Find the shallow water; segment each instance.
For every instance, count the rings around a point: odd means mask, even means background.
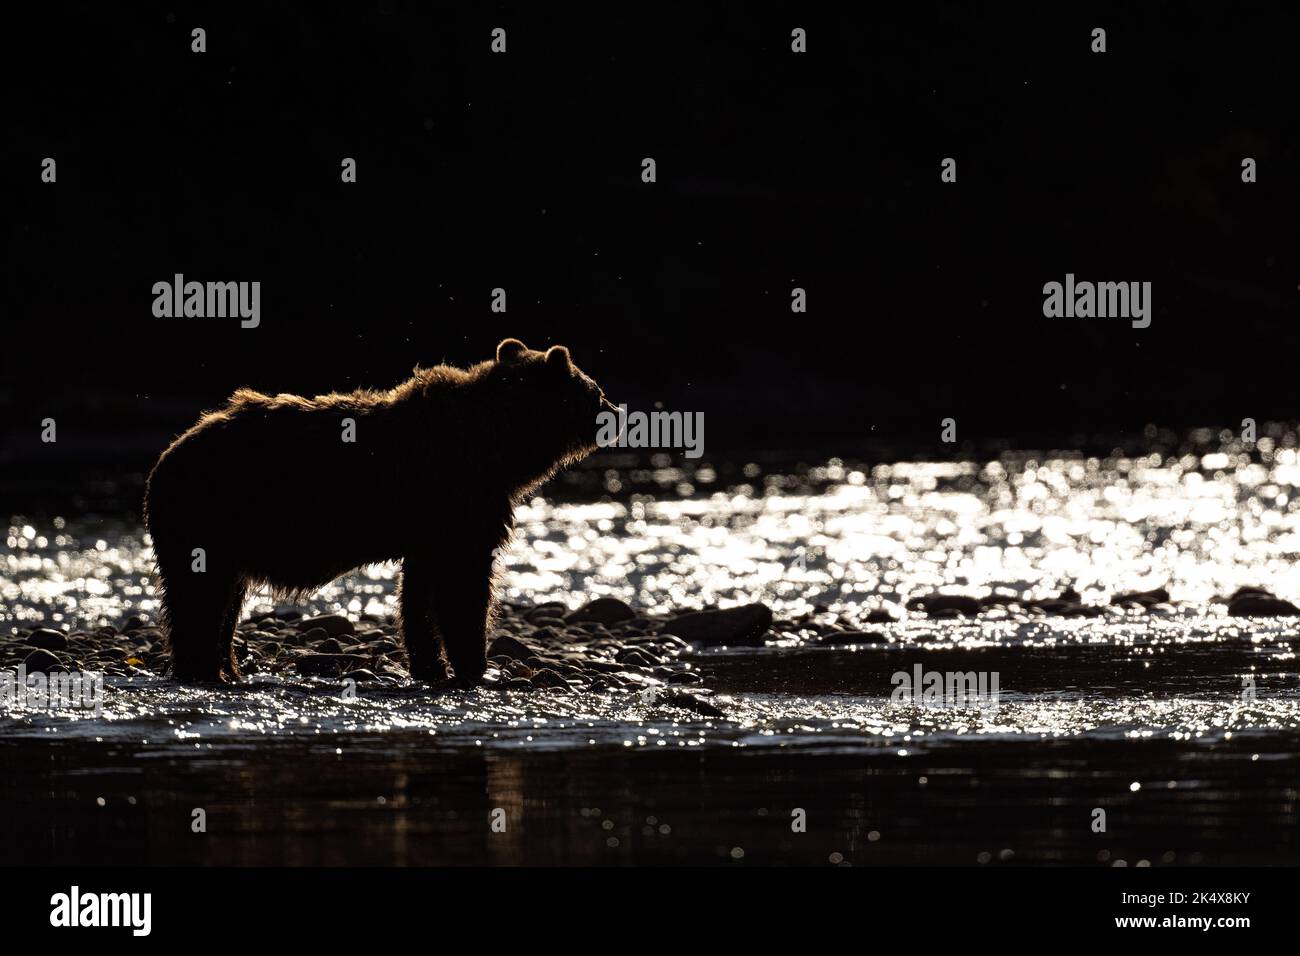
[[[1300,718],[1296,618],[1232,619],[1214,598],[1248,585],[1300,600],[1294,497],[1300,476],[1295,450],[1262,446],[1250,456],[1236,448],[1166,459],[1005,458],[1003,462],[856,467],[836,461],[789,475],[746,466],[726,487],[713,470],[605,474],[613,500],[583,504],[537,500],[520,510],[518,542],[504,560],[508,599],[577,605],[606,594],[655,611],[762,600],[779,618],[767,647],[697,650],[689,658],[724,717],[703,719],[636,692],[430,692],[415,685],[369,688],[346,700],[336,682],[256,676],[239,689],[190,689],[156,677],[108,678],[101,715],[0,709],[0,787],[12,807],[3,844],[19,857],[54,862],[890,862],[1143,864],[1294,861]],[[0,576],[0,633],[39,624],[84,627],[154,614],[148,541],[137,527],[71,515],[45,522],[14,516]],[[1087,605],[1164,585],[1171,602],[1067,618],[1010,606],[969,618],[935,620],[905,608],[908,599],[939,590],[1031,600],[1074,587]],[[997,673],[997,706],[949,708],[891,701],[892,674],[924,670]],[[384,565],[343,579],[316,595],[310,609],[384,618],[392,613],[395,568]],[[833,621],[879,633],[877,641],[852,648],[818,646],[817,627]],[[190,810],[209,811],[207,838],[190,839]],[[895,624],[858,624],[872,608],[891,610]],[[503,835],[487,827],[494,807],[512,821]],[[807,812],[807,832],[791,832],[793,809]],[[1107,832],[1093,831],[1096,808],[1108,812]]]

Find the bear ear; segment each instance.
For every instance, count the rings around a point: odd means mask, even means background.
[[[518,359],[520,355],[527,351],[527,347],[519,340],[513,338],[509,338],[500,342],[496,351],[496,361],[499,363],[510,363]]]
[[[565,370],[571,369],[572,365],[569,351],[565,346],[560,345],[550,348],[546,353],[545,360],[547,365],[553,368]]]

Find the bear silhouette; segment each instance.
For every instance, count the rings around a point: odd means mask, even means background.
[[[307,397],[239,389],[221,409],[206,413],[161,454],[147,481],[145,514],[154,549],[173,676],[193,683],[239,678],[231,640],[249,589],[267,586],[280,598],[297,600],[348,571],[379,562],[400,561],[399,625],[414,678],[436,683],[450,678],[459,686],[473,686],[486,670],[486,644],[494,616],[493,552],[511,539],[514,506],[561,468],[594,451],[597,413],[615,410],[597,384],[575,366],[563,345],[538,352],[510,338],[498,345],[495,358],[464,369],[446,366],[415,370],[412,377],[389,391],[362,390]]]

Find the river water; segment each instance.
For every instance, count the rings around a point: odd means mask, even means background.
[[[778,472],[739,462],[729,468],[609,470],[598,478],[604,500],[536,499],[520,509],[518,541],[503,561],[507,600],[578,605],[608,595],[654,613],[763,601],[777,616],[765,647],[695,649],[683,658],[706,677],[700,693],[725,715],[708,718],[661,709],[650,695],[626,692],[519,693],[490,688],[438,694],[401,682],[344,696],[335,682],[275,676],[230,688],[187,688],[145,673],[107,678],[100,714],[0,705],[0,788],[7,810],[0,832],[3,862],[122,863],[720,863],[854,864],[893,863],[1145,865],[1296,862],[1300,742],[1296,617],[1232,618],[1220,598],[1245,585],[1300,600],[1296,450],[1261,444],[1261,449],[1128,458],[1010,455],[991,463],[826,464]],[[155,615],[149,542],[138,525],[84,513],[10,517],[0,576],[0,636],[39,626],[75,630]],[[987,707],[944,707],[895,698],[896,674],[921,671],[995,673],[999,699]],[[318,593],[303,610],[389,617],[397,568],[382,565],[344,578]],[[932,616],[906,608],[910,599],[939,592],[1002,598],[975,617]],[[1064,616],[1030,606],[1072,588],[1093,613]],[[823,638],[832,624],[871,630],[869,643],[828,647]],[[1112,606],[1115,595],[1165,587],[1169,601]],[[889,612],[894,622],[861,624],[870,610]],[[270,612],[264,595],[250,599],[248,614]]]

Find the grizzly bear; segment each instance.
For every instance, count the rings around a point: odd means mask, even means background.
[[[239,389],[221,409],[206,413],[163,452],[148,478],[144,513],[153,544],[174,677],[194,683],[239,678],[231,640],[249,589],[269,586],[276,595],[295,600],[359,566],[400,560],[399,625],[414,679],[472,687],[486,670],[486,643],[494,618],[494,551],[510,541],[515,504],[560,469],[594,451],[597,413],[614,409],[598,385],[574,365],[565,346],[533,351],[515,339],[505,339],[494,358],[465,369],[447,366],[416,368],[412,377],[389,391],[362,390],[311,397]]]

